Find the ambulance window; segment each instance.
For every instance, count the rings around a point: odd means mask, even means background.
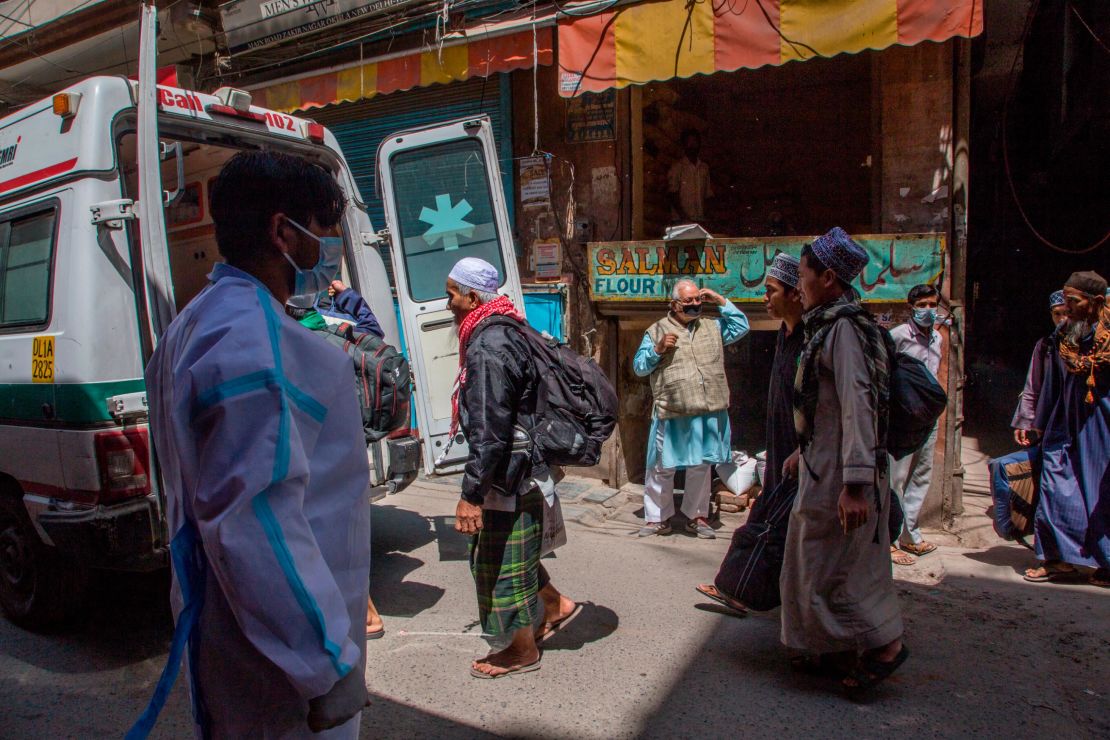
[[[44,212],[0,223],[0,326],[46,323],[49,312],[50,277],[55,227],[55,211]]]
[[[390,161],[409,292],[413,300],[420,302],[444,298],[447,275],[457,260],[470,256],[482,258],[495,266],[504,278],[504,271],[487,168],[480,142],[473,140],[460,140],[397,153]]]

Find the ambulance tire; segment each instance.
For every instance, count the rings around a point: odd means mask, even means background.
[[[67,625],[77,614],[84,601],[88,583],[88,570],[41,542],[18,495],[12,495],[10,488],[0,481],[0,608],[13,623],[30,630],[47,630]]]

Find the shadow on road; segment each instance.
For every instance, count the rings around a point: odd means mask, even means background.
[[[563,629],[543,642],[542,646],[545,651],[563,650],[574,651],[581,649],[586,645],[606,638],[616,631],[619,625],[619,617],[611,608],[584,601],[581,613]]]
[[[371,693],[368,705],[362,712],[361,736],[367,738],[395,737],[410,740],[414,738],[467,738],[496,738],[500,736],[450,718],[438,715],[375,693]],[[475,707],[475,713],[480,709]]]
[[[165,653],[173,630],[172,615],[169,604],[169,570],[150,573],[99,573],[94,575],[86,611],[72,624],[51,633],[36,633],[13,627],[0,642],[0,653],[48,671],[66,674],[94,673],[134,664]]]
[[[995,566],[1012,568],[1015,573],[1022,574],[1029,568],[1035,566],[1035,557],[1033,552],[1025,548],[1016,548],[1010,545],[998,545],[984,551],[964,553],[964,557],[982,563]]]
[[[441,560],[467,560],[467,538],[446,524],[447,517],[428,518],[410,510],[387,504],[372,506],[372,552],[370,586],[371,594],[379,611],[385,616],[398,617],[412,617],[434,606],[442,597],[445,590],[440,587],[405,578],[425,565],[424,561],[409,554],[434,541],[439,545]],[[446,549],[449,556],[444,558]]]
[[[1110,598],[1094,589],[1046,589],[1006,580],[951,576],[935,586],[897,582],[910,654],[907,664],[861,705],[845,700],[837,683],[793,673],[788,665],[789,654],[779,643],[779,611],[753,614],[742,620],[722,616],[707,640],[681,665],[676,665],[664,702],[641,715],[637,737],[711,736],[731,727],[738,734],[829,737],[872,737],[914,733],[940,737],[1007,736],[1110,736],[1110,712],[1105,689],[1110,683],[1110,646],[1103,629],[1110,617]],[[724,692],[736,696],[736,701],[716,701]]]

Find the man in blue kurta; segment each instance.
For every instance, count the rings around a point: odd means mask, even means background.
[[[674,515],[673,491],[675,471],[685,469],[686,481],[682,510],[688,521],[687,530],[701,538],[716,538],[707,520],[712,464],[730,461],[731,434],[728,417],[729,392],[724,365],[724,346],[740,340],[749,330],[748,318],[736,307],[711,289],[701,289],[691,280],[678,280],[673,289],[669,313],[647,330],[632,363],[635,374],[650,378],[654,401],[647,453],[644,496],[645,522],[639,536],[664,535],[672,531],[668,520]],[[720,316],[712,319],[701,317],[703,303],[718,305]]]
[[[1035,520],[1036,551],[1043,564],[1025,571],[1026,580],[1041,582],[1075,577],[1078,568],[1094,569],[1088,578],[1093,585],[1110,588],[1110,309],[1106,300],[1107,281],[1095,272],[1075,272],[1064,285],[1069,322],[1055,334],[1053,357],[1047,367],[1039,401],[1035,428],[1042,431],[1041,497]]]

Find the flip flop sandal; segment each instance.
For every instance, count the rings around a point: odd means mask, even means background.
[[[731,610],[733,616],[746,616],[749,610],[740,602],[727,598],[714,587],[704,588],[700,585],[694,588],[697,592],[709,598]]]
[[[857,700],[864,697],[873,689],[891,675],[905,662],[909,654],[908,648],[903,644],[901,650],[893,660],[886,662],[877,660],[872,656],[861,656],[859,662],[855,668],[846,675],[844,681],[850,680],[854,681],[855,685],[841,683],[850,699]]]
[[[891,549],[891,562],[900,566],[913,566],[917,561],[909,554],[898,549]]]
[[[385,633],[385,629],[383,625],[383,627],[377,630],[373,631],[367,631],[366,636],[366,640],[372,640],[379,639],[383,637]]]
[[[927,555],[934,552],[938,549],[936,544],[925,542],[920,545],[913,544],[909,545],[903,545],[902,549],[911,554],[920,557]]]
[[[1028,569],[1023,575],[1023,579],[1029,582],[1038,583],[1043,583],[1067,580],[1076,578],[1078,572],[1072,568],[1065,569],[1046,566],[1039,566],[1044,571],[1044,575],[1032,576],[1028,574],[1028,570],[1036,570],[1034,569]]]
[[[473,677],[481,679],[497,679],[506,677],[511,675],[536,671],[540,669],[540,659],[532,663],[524,666],[520,666],[510,669],[503,673],[492,675],[478,670],[472,667],[469,672]]]
[[[543,642],[550,638],[569,625],[569,623],[582,613],[584,605],[583,603],[576,603],[574,608],[571,613],[561,619],[545,623],[544,628],[544,633],[536,641]]]

